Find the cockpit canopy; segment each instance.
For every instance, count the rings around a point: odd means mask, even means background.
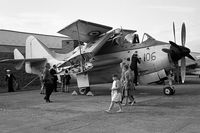
[[[126,41],[132,44],[136,43],[140,43],[138,34],[134,33],[129,33],[131,34],[127,34],[124,38]]]
[[[114,32],[113,36],[111,38],[113,41],[114,39],[116,43],[120,45],[121,44],[126,43],[130,43],[132,44],[141,42],[139,41],[139,37],[137,33],[136,32],[135,34],[136,30],[119,29],[115,29]]]
[[[137,34],[135,30],[131,30],[119,29],[115,29],[113,33],[113,34],[108,41],[108,42],[112,42],[112,44],[116,45],[120,45],[125,43],[136,44],[140,43],[139,35]],[[142,42],[144,42],[148,40],[155,40],[155,39],[146,33],[144,33],[142,40]]]
[[[138,34],[134,33],[130,33],[126,35],[125,34],[124,40],[125,40],[130,43],[132,44],[136,43],[140,43]],[[146,33],[143,34],[142,42],[144,42],[150,39],[153,40],[155,40],[153,37]]]
[[[143,34],[142,42],[144,42],[148,40],[155,40],[153,37],[146,33]]]

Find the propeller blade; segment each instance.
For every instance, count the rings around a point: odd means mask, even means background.
[[[175,47],[180,48],[177,44],[172,41],[169,41],[169,43]]]
[[[187,57],[195,61],[195,60],[192,55],[189,54],[185,56],[187,56]]]
[[[174,41],[176,44],[176,40],[175,27],[175,23],[173,21],[173,29]]]
[[[181,35],[181,40],[182,46],[185,46],[186,38],[186,30],[185,23],[182,24]]]
[[[170,49],[163,48],[162,51],[169,54],[171,53]]]
[[[181,79],[183,84],[185,82],[185,78],[186,68],[186,63],[185,58],[184,56],[181,60]]]

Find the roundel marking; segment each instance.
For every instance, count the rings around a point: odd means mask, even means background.
[[[97,36],[101,34],[101,32],[99,31],[92,31],[87,34],[90,36]]]

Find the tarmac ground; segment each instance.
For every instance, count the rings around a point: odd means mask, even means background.
[[[54,92],[51,97],[52,103],[46,103],[43,99],[44,95],[41,95],[39,89],[27,91],[22,91],[11,93],[0,93],[0,133],[200,133],[200,79],[196,77],[187,77],[186,84],[175,85],[176,90],[176,94],[172,96],[165,96],[162,91],[163,85],[158,85],[138,86],[135,92],[136,104],[133,106],[123,106],[123,113],[115,113],[119,109],[116,105],[111,114],[105,112],[110,103],[110,94],[109,89],[112,84],[104,84],[92,86],[92,90],[95,94],[95,96],[82,96],[84,95],[73,96],[69,93],[58,92]]]

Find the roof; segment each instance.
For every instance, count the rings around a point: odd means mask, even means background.
[[[39,39],[42,42],[50,48],[62,48],[62,41],[65,40],[72,40],[68,37],[56,36],[52,35],[48,35],[33,33],[22,32],[9,30],[0,29],[0,45],[18,46],[25,46],[25,43],[28,36],[32,35]]]

